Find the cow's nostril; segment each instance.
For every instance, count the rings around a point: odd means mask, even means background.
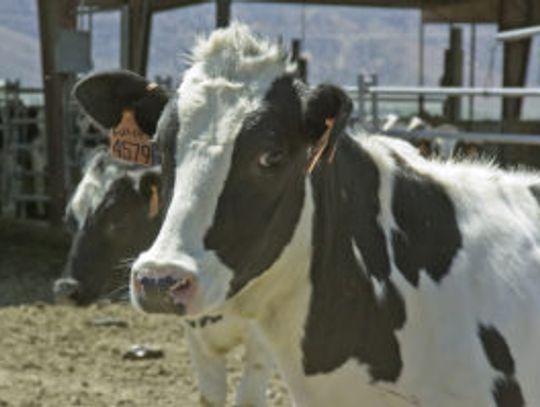
[[[150,278],[146,277],[144,277],[139,280],[139,281],[142,286],[146,288],[153,286],[154,284],[153,285],[154,280]]]
[[[186,275],[179,279],[176,283],[171,286],[170,285],[169,291],[172,293],[179,293],[190,289],[194,282],[194,278],[190,275]]]

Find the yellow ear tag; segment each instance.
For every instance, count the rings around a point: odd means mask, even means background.
[[[148,217],[150,218],[154,218],[159,212],[159,195],[157,187],[153,184],[151,187],[151,194],[149,204]]]
[[[113,157],[118,159],[148,166],[152,165],[152,151],[151,138],[141,130],[136,120],[133,110],[124,110],[122,114],[122,118],[120,122],[116,127],[111,129],[109,134],[110,144],[110,152]]]

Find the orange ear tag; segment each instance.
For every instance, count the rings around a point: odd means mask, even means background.
[[[122,118],[117,127],[111,129],[109,134],[110,144],[110,152],[113,157],[121,160],[149,166],[152,164],[152,151],[151,138],[141,130],[136,120],[133,110],[124,110],[122,114]]]
[[[151,194],[149,204],[148,217],[150,218],[154,218],[159,212],[159,194],[156,186],[152,184],[151,189]]]
[[[324,121],[327,127],[325,131],[316,144],[312,148],[306,169],[306,174],[311,174],[314,169],[328,146],[329,137],[331,132],[334,125],[334,118],[328,118]],[[330,155],[329,162],[332,162],[334,157],[335,151],[333,150]]]

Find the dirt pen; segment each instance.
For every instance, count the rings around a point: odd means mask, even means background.
[[[16,407],[126,406],[199,406],[196,381],[190,363],[181,325],[175,316],[146,315],[133,311],[128,304],[98,304],[85,309],[52,304],[51,283],[59,275],[69,244],[69,238],[61,232],[53,233],[44,226],[2,220],[0,224],[0,407]],[[229,392],[228,405],[233,405],[235,388],[240,378],[243,349],[236,349],[229,357]],[[145,344],[162,349],[163,356],[155,359],[137,360],[125,359],[124,355],[134,344]],[[275,375],[267,392],[269,406],[290,406],[284,384]]]

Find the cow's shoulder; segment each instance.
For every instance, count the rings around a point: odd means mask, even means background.
[[[408,160],[397,154],[393,154],[396,164],[391,205],[391,209],[395,224],[395,228],[392,232],[392,246],[397,268],[410,283],[417,287],[422,269],[434,282],[439,282],[449,273],[452,261],[463,245],[463,238],[458,223],[455,203],[445,184],[424,167],[416,165],[414,161]]]

